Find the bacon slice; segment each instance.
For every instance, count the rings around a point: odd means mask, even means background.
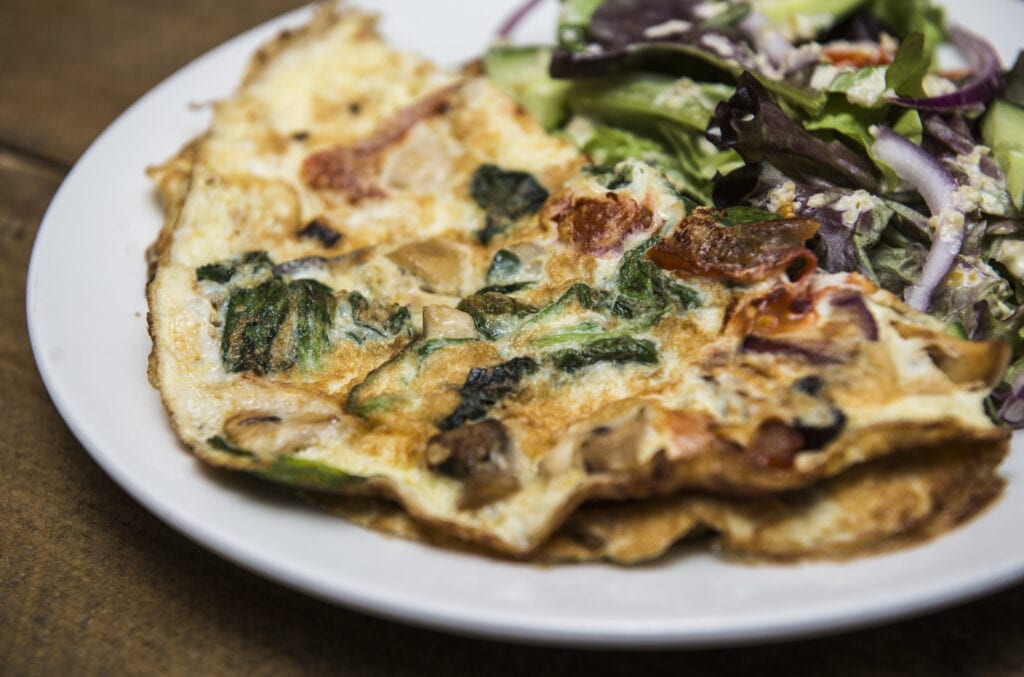
[[[578,250],[597,256],[612,252],[621,252],[626,239],[633,233],[651,231],[654,216],[650,210],[633,199],[620,193],[609,191],[600,197],[574,195],[553,199],[545,206],[541,218],[557,224],[560,241],[571,243]]]
[[[654,245],[647,253],[647,257],[661,268],[693,276],[748,284],[776,276],[802,263],[794,282],[809,276],[817,268],[817,260],[813,253],[802,245],[818,231],[818,223],[810,219],[794,218],[752,223],[743,223],[728,227],[720,224],[718,212],[713,208],[699,207],[690,214],[667,236]]]
[[[374,183],[374,175],[378,168],[377,157],[388,147],[398,142],[419,122],[448,110],[452,94],[461,87],[461,82],[436,91],[418,100],[400,111],[371,135],[351,146],[338,146],[319,151],[306,158],[301,169],[301,179],[312,188],[337,190],[346,194],[349,199],[356,201],[367,198],[378,198],[386,196],[385,192]]]

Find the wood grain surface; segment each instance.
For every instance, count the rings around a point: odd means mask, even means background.
[[[377,619],[322,603],[268,582],[210,554],[162,524],[133,501],[96,466],[61,421],[36,372],[25,327],[23,286],[33,237],[46,206],[67,170],[85,147],[126,106],[169,73],[226,38],[297,5],[286,0],[251,0],[247,2],[88,0],[6,0],[0,13],[0,404],[0,674],[5,675],[279,675],[302,674],[397,675],[569,675],[573,674],[796,675],[1024,675],[1024,585],[946,611],[882,627],[820,639],[754,647],[683,652],[601,652],[529,647],[451,636]]]

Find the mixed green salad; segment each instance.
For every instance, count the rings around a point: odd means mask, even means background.
[[[549,130],[570,139],[600,166],[637,158],[662,170],[684,195],[720,209],[742,205],[816,220],[821,226],[810,246],[826,272],[857,271],[918,309],[942,319],[952,334],[973,339],[1003,338],[1013,349],[1014,360],[992,400],[993,413],[1017,428],[1024,423],[1024,56],[1008,72],[986,40],[946,21],[942,9],[925,0],[562,0],[556,45],[521,47],[499,42],[484,58],[488,75],[511,94]],[[506,38],[537,0],[523,6],[498,32]],[[951,50],[963,62],[949,68],[939,50]]]

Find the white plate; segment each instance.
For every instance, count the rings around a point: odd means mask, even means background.
[[[468,634],[548,643],[610,646],[689,646],[736,643],[813,634],[880,622],[953,603],[1016,581],[1024,574],[1024,547],[1016,536],[1024,520],[1024,440],[1019,435],[1004,470],[1010,488],[997,505],[969,525],[920,548],[850,563],[751,567],[726,564],[701,551],[682,553],[658,564],[629,570],[601,564],[542,568],[447,552],[367,532],[246,482],[231,481],[204,470],[175,440],[158,397],[145,378],[147,351],[144,251],[159,229],[161,214],[143,168],[172,154],[181,144],[205,128],[209,113],[189,105],[225,96],[233,90],[249,54],[279,28],[300,24],[309,14],[301,10],[248,32],[195,61],[142,98],[105,131],[75,166],[51,204],[36,241],[28,281],[28,316],[35,357],[53,400],[78,439],[109,474],[148,509],[201,544],[251,570],[318,597],[383,616]],[[433,0],[428,14],[419,0],[363,1],[385,13],[384,30],[395,41],[451,64],[480,52],[514,0],[479,2]],[[1021,45],[1016,30],[1024,24],[1024,4],[1008,0],[953,2],[950,14],[990,38],[1009,60]],[[555,3],[550,0],[521,29],[520,36],[547,38],[554,23]]]

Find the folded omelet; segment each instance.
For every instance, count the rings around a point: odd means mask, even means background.
[[[567,141],[547,134],[524,110],[471,67],[454,73],[384,44],[366,13],[327,8],[303,29],[283,33],[257,53],[238,92],[216,105],[211,129],[151,173],[163,197],[168,220],[150,251],[149,320],[153,346],[148,371],[180,440],[204,461],[315,494],[344,517],[391,533],[512,556],[561,561],[606,558],[628,563],[658,556],[681,537],[711,531],[722,549],[738,556],[785,559],[859,554],[936,535],[974,514],[999,494],[998,468],[1010,435],[986,416],[983,402],[1007,365],[1006,346],[950,338],[939,324],[856,274],[823,274],[804,243],[817,231],[815,222],[697,207],[679,194],[667,176],[638,160],[596,168]]]

